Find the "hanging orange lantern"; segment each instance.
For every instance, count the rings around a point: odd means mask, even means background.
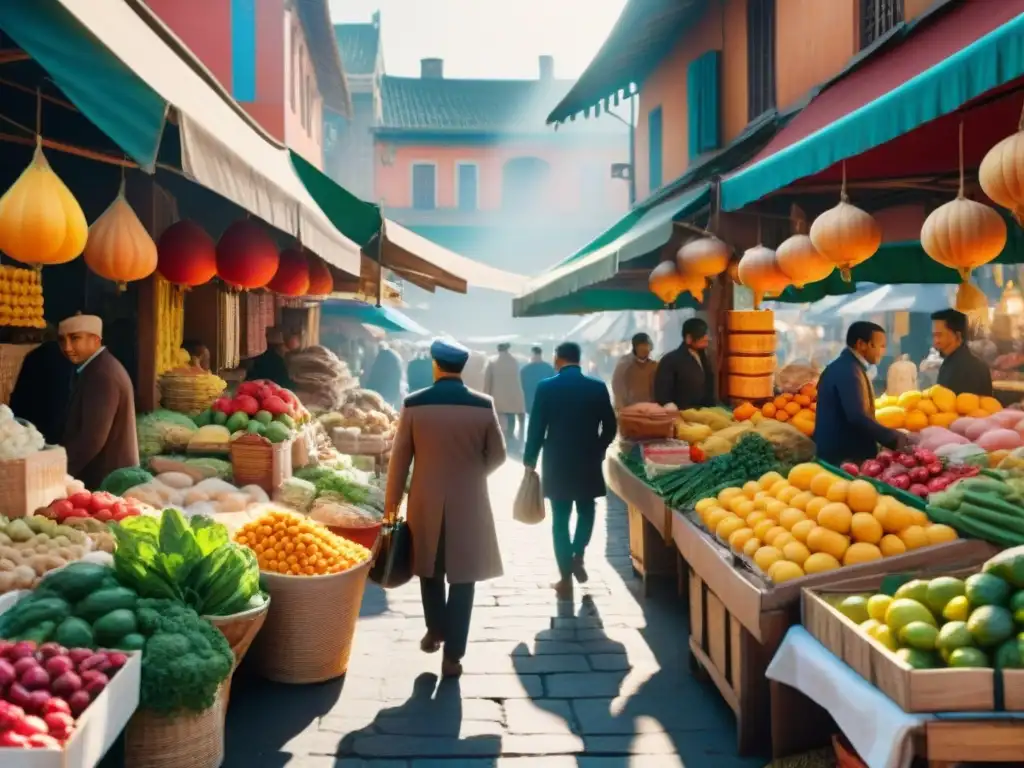
[[[91,226],[83,257],[88,267],[99,276],[117,283],[119,290],[123,290],[128,282],[145,279],[155,271],[158,261],[157,246],[125,197],[125,184],[122,180],[118,195],[106,210]]]
[[[310,282],[310,274],[306,254],[301,251],[292,249],[287,249],[281,252],[277,271],[267,287],[270,290],[283,296],[294,297],[304,296],[308,293]]]
[[[741,284],[753,291],[755,308],[759,308],[761,301],[766,294],[776,295],[785,290],[790,284],[790,280],[779,268],[776,251],[759,244],[754,247],[745,251],[739,262],[738,273]]]
[[[712,278],[726,271],[729,265],[731,254],[731,248],[719,238],[711,236],[694,239],[682,246],[676,254],[676,263],[679,271],[685,274],[691,274],[706,278]]]
[[[307,295],[314,296],[326,296],[332,293],[334,289],[334,283],[333,276],[327,264],[322,260],[314,255],[310,254],[308,259],[309,281],[309,286],[307,290]]]
[[[237,289],[250,290],[266,287],[271,281],[279,268],[280,258],[277,246],[261,225],[252,220],[244,219],[231,224],[220,238],[216,248],[217,275],[227,284]]]
[[[835,264],[816,250],[808,234],[794,234],[776,248],[776,259],[779,270],[790,279],[791,283],[798,288],[802,288],[807,284],[820,281],[828,277],[835,270]]]
[[[51,168],[42,150],[41,140],[38,136],[33,159],[14,183],[0,199],[0,250],[21,263],[39,266],[57,265],[68,262],[80,256],[88,240],[89,229],[85,216],[74,195]]]
[[[846,174],[844,161],[840,203],[818,216],[810,228],[809,237],[816,250],[840,269],[842,278],[846,283],[852,280],[851,269],[868,259],[876,253],[882,242],[882,230],[877,221],[868,213],[849,203],[846,187]]]
[[[1024,224],[1024,111],[1022,113],[1017,132],[1001,141],[989,150],[979,166],[978,177],[980,185],[987,196],[997,204],[1010,210],[1018,224]]]
[[[181,286],[190,287],[201,285],[213,279],[217,275],[216,248],[214,241],[199,225],[187,220],[181,220],[165,229],[158,240],[157,249],[158,258],[157,271],[170,283]]]
[[[944,266],[957,270],[964,282],[969,280],[971,270],[990,262],[999,256],[1006,244],[1007,238],[1007,225],[996,210],[986,205],[966,198],[963,161],[963,126],[961,122],[960,131],[960,180],[958,194],[955,199],[937,208],[926,218],[921,231],[921,244],[926,253],[935,261]]]
[[[649,277],[649,289],[666,304],[672,304],[682,292],[688,289],[688,283],[678,270],[675,261],[664,261],[654,268]]]

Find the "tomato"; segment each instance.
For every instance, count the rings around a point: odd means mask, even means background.
[[[104,510],[108,510],[120,500],[108,492],[97,492],[92,495],[90,503],[87,508],[94,513]]]
[[[126,518],[137,516],[141,513],[138,509],[128,508],[126,507],[115,512],[112,517],[113,521],[118,522]]]
[[[92,494],[87,491],[80,491],[70,496],[67,500],[71,503],[72,507],[85,508],[89,508],[92,498]]]
[[[70,518],[86,518],[91,517],[90,512],[85,508],[76,507],[69,512],[65,517],[65,519]]]
[[[100,522],[108,522],[114,518],[113,508],[108,510],[109,509],[100,510],[92,515],[93,519],[94,519]]]

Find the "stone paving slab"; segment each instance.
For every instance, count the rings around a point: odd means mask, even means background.
[[[387,592],[368,584],[347,676],[341,680],[314,686],[280,686],[253,678],[244,666],[236,676],[228,720],[226,768],[663,768],[762,768],[766,760],[735,757],[735,719],[712,687],[689,676],[686,644],[688,633],[686,611],[671,595],[643,599],[628,556],[628,527],[624,508],[601,505],[587,564],[591,578],[571,602],[556,601],[549,587],[554,575],[549,525],[523,526],[511,521],[511,503],[523,470],[512,463],[496,473],[490,485],[506,572],[502,578],[478,586],[464,676],[458,681],[438,681],[440,655],[425,655],[417,649],[424,630],[418,583]]]

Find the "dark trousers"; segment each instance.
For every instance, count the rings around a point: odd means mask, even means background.
[[[581,500],[551,500],[554,551],[557,564],[562,579],[570,579],[573,558],[583,558],[586,548],[590,541],[595,523],[596,507],[595,499],[583,499]],[[570,535],[570,523],[574,505],[576,511],[577,519],[574,531]]]
[[[427,629],[435,637],[444,639],[444,658],[457,662],[461,660],[466,651],[476,583],[448,584],[446,597],[445,527],[442,523],[438,544],[433,577],[420,579],[421,595]]]

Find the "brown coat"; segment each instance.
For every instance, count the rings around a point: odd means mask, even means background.
[[[505,462],[506,456],[504,441],[491,398],[468,389],[459,379],[444,379],[426,389],[409,396],[402,409],[390,459],[385,507],[392,511],[400,505],[410,470],[412,478],[406,512],[413,545],[413,573],[420,577],[433,577],[442,521],[445,525],[445,562],[448,583],[468,583],[499,577],[503,572],[487,484],[488,476]]]
[[[132,383],[124,367],[109,351],[104,349],[79,373],[73,388],[64,438],[64,446],[67,452],[69,474],[80,479],[90,491],[97,489],[107,475],[114,470],[139,465],[139,458],[135,419],[134,395]]]

